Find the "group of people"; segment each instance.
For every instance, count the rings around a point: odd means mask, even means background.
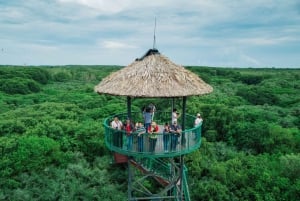
[[[157,139],[157,135],[159,131],[159,128],[157,124],[153,121],[146,125],[146,122],[143,126],[142,122],[136,122],[134,126],[133,122],[129,119],[128,118],[124,124],[119,120],[118,116],[115,116],[113,121],[111,123],[111,127],[115,129],[115,131],[112,136],[112,142],[114,146],[123,148],[123,138],[124,132],[126,135],[126,140],[127,150],[132,150],[133,142],[133,136],[137,136],[137,151],[142,152],[144,151],[144,134],[148,134],[149,140],[149,151],[154,153]]]
[[[181,128],[177,123],[177,121],[173,121],[173,123],[170,127],[169,123],[165,123],[163,132],[163,136],[164,152],[168,152],[169,150],[169,145],[171,151],[175,151],[178,143],[178,138],[180,137],[181,133]]]
[[[117,147],[123,147],[123,134],[126,133],[126,140],[127,150],[132,151],[134,135],[137,139],[137,152],[144,152],[144,135],[148,136],[149,143],[148,152],[154,153],[156,148],[157,140],[159,132],[159,127],[153,119],[156,110],[155,105],[151,103],[148,107],[144,107],[142,112],[144,123],[140,122],[134,123],[129,119],[123,124],[116,115],[111,123],[111,127],[116,130],[113,134],[112,141],[113,145]],[[173,109],[172,113],[171,122],[171,126],[168,122],[164,124],[162,133],[163,135],[163,148],[164,152],[175,151],[178,144],[178,141],[182,131],[180,125],[178,125],[178,119],[180,116],[176,109]],[[194,123],[195,127],[202,123],[202,117],[198,113]],[[200,135],[196,133],[196,139]]]

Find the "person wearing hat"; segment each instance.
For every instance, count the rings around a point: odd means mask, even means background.
[[[149,152],[153,153],[155,150],[157,139],[157,134],[159,130],[159,128],[157,124],[155,123],[157,122],[152,122],[148,129],[149,143]]]
[[[194,122],[194,127],[198,127],[202,125],[203,120],[199,112],[196,116],[196,118]],[[196,128],[196,133],[195,140],[198,140],[200,136],[200,129],[202,128]]]
[[[203,120],[201,117],[200,113],[198,113],[195,120],[194,125],[195,127],[202,124]]]

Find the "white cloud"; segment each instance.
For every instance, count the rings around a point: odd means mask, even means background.
[[[112,49],[127,49],[136,48],[136,46],[130,45],[125,43],[114,41],[104,41],[103,43],[102,41],[102,46],[103,48]]]
[[[257,38],[252,38],[238,39],[236,40],[238,44],[239,43],[244,44],[252,46],[259,46],[272,45],[276,45],[289,42],[295,42],[300,40],[290,37],[278,37],[276,38],[272,37],[268,38],[256,37]]]
[[[85,6],[98,11],[99,12],[101,12],[98,14],[114,14],[120,12],[129,7],[132,2],[133,1],[123,0],[115,0],[111,1],[103,0],[58,0],[59,2],[64,3],[73,3],[78,4],[82,6]]]
[[[214,0],[209,1],[205,0],[186,1],[174,0],[141,0],[137,1],[131,0],[63,0],[49,1],[29,0],[23,1],[12,0],[0,2],[0,47],[15,53],[9,55],[0,55],[0,63],[16,63],[20,57],[30,61],[28,63],[44,64],[57,62],[85,64],[85,62],[93,63],[120,64],[126,65],[135,58],[140,56],[152,46],[153,40],[154,18],[157,17],[156,45],[159,50],[171,59],[182,65],[189,64],[205,65],[234,66],[264,65],[281,66],[298,65],[300,61],[298,57],[300,50],[295,44],[299,43],[300,25],[299,4],[297,8],[297,0],[292,0],[285,2],[274,0],[246,0],[242,1]],[[130,49],[124,55],[124,49]],[[18,48],[26,51],[19,52]]]

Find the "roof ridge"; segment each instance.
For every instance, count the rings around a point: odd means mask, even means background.
[[[144,59],[146,57],[151,55],[160,54],[160,52],[155,48],[151,49],[149,49],[142,57],[134,59],[136,60],[134,61],[140,61]]]

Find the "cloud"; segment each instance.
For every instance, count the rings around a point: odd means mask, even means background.
[[[68,4],[77,4],[80,6],[84,6],[89,8],[92,10],[97,11],[99,15],[110,15],[115,14],[128,9],[129,8],[133,5],[134,5],[138,3],[136,1],[124,0],[115,0],[111,1],[101,0],[58,0],[58,2]]]
[[[300,39],[292,37],[283,36],[281,37],[272,37],[268,38],[258,37],[249,38],[239,39],[236,40],[238,44],[239,43],[244,44],[252,46],[260,46],[273,45],[277,45],[292,42],[299,42]]]
[[[125,43],[114,41],[105,41],[102,43],[102,47],[104,48],[111,49],[127,49],[136,48],[136,46],[130,45]]]
[[[274,0],[246,0],[242,1],[214,0],[209,1],[205,0],[188,1],[172,0],[138,0],[113,0],[109,1],[99,0],[29,0],[23,1],[11,0],[9,1],[0,1],[0,47],[9,50],[15,54],[0,55],[0,63],[12,63],[22,60],[31,60],[25,63],[43,64],[59,62],[80,64],[91,63],[121,64],[126,65],[131,61],[140,56],[153,45],[154,18],[157,18],[156,37],[156,47],[173,61],[183,65],[202,65],[225,66],[254,66],[267,65],[278,66],[299,65],[300,59],[296,55],[300,55],[300,48],[295,45],[299,43],[300,27],[299,0],[292,0],[285,2]],[[25,51],[19,52],[18,48]],[[131,50],[125,52],[126,48]]]

